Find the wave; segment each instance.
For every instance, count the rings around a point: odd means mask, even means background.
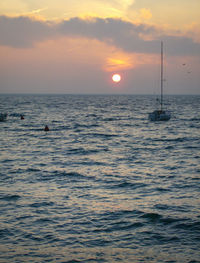
[[[53,175],[61,177],[75,178],[79,178],[80,180],[80,178],[85,179],[83,178],[88,178],[88,177],[80,173],[76,172],[64,172],[66,171],[61,172],[58,170],[56,170],[52,172]]]
[[[38,208],[41,207],[53,206],[54,204],[54,202],[43,201],[41,202],[37,202],[30,204],[30,207]]]
[[[97,153],[101,150],[99,149],[86,149],[81,147],[79,148],[73,148],[68,150],[67,153],[70,154],[86,155],[88,155],[92,154]]]
[[[21,117],[21,115],[26,116],[22,113],[10,113],[9,116],[14,117]]]
[[[192,232],[195,231],[200,231],[200,221],[193,221],[191,222],[190,220],[186,220],[188,221],[184,223],[179,223],[174,226],[174,228],[184,230],[188,230]],[[200,238],[199,239],[200,241]]]
[[[17,201],[22,197],[20,195],[14,194],[8,195],[10,194],[6,195],[0,196],[0,200],[5,201]]]
[[[94,231],[94,233],[109,233],[123,231],[135,230],[144,226],[144,224],[140,222],[132,222],[134,223],[127,221],[121,221],[119,222],[114,222],[106,224],[106,225],[99,228],[96,228]]]
[[[148,221],[148,223],[155,224],[160,224],[160,226],[164,225],[165,226],[169,226],[174,229],[184,230],[195,231],[199,231],[200,229],[200,221],[191,220],[187,218],[183,218],[173,217],[162,215],[158,213],[154,213],[150,212],[148,213],[144,213],[139,217]]]
[[[94,128],[99,127],[98,123],[94,123],[90,124],[91,123],[82,124],[76,123],[73,125],[73,129],[77,131],[77,130],[80,131],[87,129],[89,129],[94,127],[96,127]]]
[[[92,176],[88,176],[80,173],[79,172],[71,171],[70,172],[59,170],[55,170],[53,171],[44,171],[41,176],[41,174],[38,175],[38,181],[52,181],[59,182],[65,179],[67,179],[71,181],[88,180],[93,178]]]
[[[144,213],[139,210],[134,210],[136,209],[130,210],[126,210],[120,209],[122,210],[112,211],[107,211],[99,215],[99,217],[100,217],[102,221],[109,221],[124,220],[126,218],[138,218]]]
[[[14,236],[14,232],[10,230],[12,229],[5,228],[4,229],[0,229],[0,234],[1,240],[6,239],[6,240],[9,239],[9,238]]]
[[[161,220],[162,216],[160,214],[156,213],[143,213],[143,215],[141,215],[141,218],[147,219],[148,221],[153,222],[157,222]]]
[[[104,187],[111,189],[116,189],[114,188],[118,189],[119,188],[124,189],[122,188],[126,189],[128,188],[134,190],[135,190],[139,188],[143,188],[147,186],[146,184],[142,183],[133,183],[125,181],[123,182],[119,182],[117,183],[113,181],[109,181],[109,185],[108,185]],[[107,181],[104,182],[108,183]]]
[[[182,142],[193,141],[194,139],[195,138],[185,137],[180,137],[176,138],[159,138],[161,139],[156,138],[152,138],[151,140],[157,142]]]
[[[83,263],[83,261],[81,260],[68,260],[70,261],[66,261],[62,263],[81,263],[79,262]],[[89,262],[88,259],[87,261]],[[92,261],[93,261],[93,260],[92,259]]]

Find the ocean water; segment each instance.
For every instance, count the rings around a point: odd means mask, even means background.
[[[200,118],[200,96],[166,96],[167,107],[172,111],[172,119],[167,122],[149,122],[147,116],[155,107],[154,96],[114,95],[0,95],[0,111],[9,113],[7,121],[0,124],[0,262],[11,263],[35,262],[84,263],[104,263],[121,262],[125,263],[144,262],[192,263],[200,262]],[[43,131],[45,124],[49,126],[50,132]],[[19,119],[22,113],[25,120]]]

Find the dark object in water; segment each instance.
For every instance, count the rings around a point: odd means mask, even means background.
[[[24,118],[24,116],[23,115],[20,116],[21,118],[22,121]]]
[[[6,121],[7,117],[7,113],[0,113],[0,120],[1,122]]]
[[[44,131],[49,131],[49,127],[46,125],[44,129]]]

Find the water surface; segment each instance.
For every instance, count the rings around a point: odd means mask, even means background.
[[[0,262],[85,262],[103,262],[107,263],[118,262],[128,263],[137,262],[200,262],[200,216],[199,187],[200,173],[199,160],[200,96],[166,96],[166,105],[172,112],[172,119],[167,122],[148,122],[148,113],[154,109],[155,104],[153,96],[100,95],[0,95],[0,112],[8,112],[8,121],[0,123],[0,150],[1,154],[0,181]],[[45,125],[49,126],[50,132],[43,131]],[[24,120],[19,119],[21,114],[25,116]]]

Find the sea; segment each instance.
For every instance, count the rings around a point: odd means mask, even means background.
[[[172,117],[168,122],[150,122],[147,114],[155,109],[155,97],[148,95],[59,95],[5,94],[0,96],[0,112],[8,114],[7,121],[0,123],[0,263],[43,263],[47,262],[70,263],[136,263],[140,262],[193,263],[200,262],[200,96],[190,95],[173,95],[165,96],[165,106],[171,111]],[[44,131],[45,124],[49,126],[49,131]]]

